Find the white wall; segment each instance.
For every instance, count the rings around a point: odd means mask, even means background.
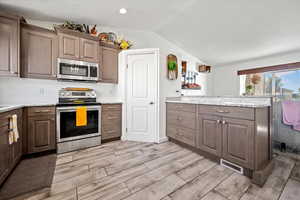
[[[252,60],[236,63],[230,65],[222,66],[214,66],[212,70],[213,78],[213,94],[216,96],[229,95],[234,96],[239,95],[240,87],[239,77],[237,74],[238,70],[255,68],[267,66],[297,62],[300,62],[300,51],[296,51],[298,52],[293,52],[285,54],[270,56]]]

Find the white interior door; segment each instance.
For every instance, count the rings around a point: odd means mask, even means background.
[[[127,77],[126,112],[127,130],[126,135],[126,139],[130,140],[148,142],[158,142],[158,97],[158,61],[156,53],[146,53],[144,54],[133,54],[127,56]]]

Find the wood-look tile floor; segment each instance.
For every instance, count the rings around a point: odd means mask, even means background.
[[[127,200],[157,200],[161,199],[166,200],[224,200],[299,200],[300,198],[300,164],[291,159],[281,156],[275,157],[275,169],[262,189],[252,184],[249,179],[217,164],[199,155],[170,142],[159,144],[154,144],[144,143],[115,141],[101,146],[64,154],[58,156],[54,177],[49,197],[39,199],[54,200],[118,200],[122,199]],[[28,199],[33,200],[38,199],[36,196]]]

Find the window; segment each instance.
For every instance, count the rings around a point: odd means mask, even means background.
[[[289,70],[270,72],[266,72],[240,75],[240,94],[250,96],[261,96],[270,95],[283,96],[287,98],[295,98],[300,99],[300,69],[292,69],[294,70]]]

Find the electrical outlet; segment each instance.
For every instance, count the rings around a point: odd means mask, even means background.
[[[45,89],[44,88],[40,88],[39,92],[41,96],[44,96],[45,92]]]

